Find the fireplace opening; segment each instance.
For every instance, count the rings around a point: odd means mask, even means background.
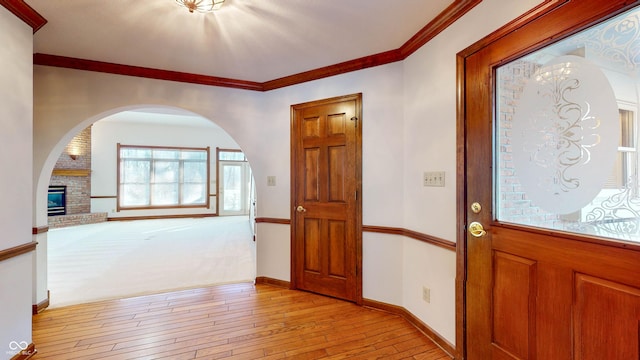
[[[49,186],[48,191],[48,216],[66,215],[66,186]]]

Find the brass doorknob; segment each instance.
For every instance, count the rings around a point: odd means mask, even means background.
[[[484,229],[482,224],[478,222],[473,222],[469,225],[468,229],[471,235],[475,237],[481,237],[485,235],[487,233]]]
[[[299,205],[296,209],[297,212],[301,213],[306,212],[306,210],[303,206]]]

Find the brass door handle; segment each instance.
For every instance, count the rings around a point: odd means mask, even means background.
[[[296,209],[297,212],[301,213],[306,212],[306,210],[303,206],[299,205]]]
[[[481,237],[485,235],[486,235],[486,231],[484,229],[482,224],[478,222],[473,222],[469,225],[468,229],[471,235],[475,237]]]

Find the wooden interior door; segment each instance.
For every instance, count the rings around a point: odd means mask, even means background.
[[[527,194],[512,198],[500,198],[496,189],[502,178],[510,173],[502,165],[512,159],[497,157],[501,147],[508,148],[516,145],[499,142],[500,131],[511,132],[497,124],[503,121],[497,107],[509,94],[497,94],[497,68],[554,43],[559,39],[595,25],[638,4],[620,0],[549,1],[559,6],[541,16],[521,19],[516,31],[504,31],[480,42],[459,54],[459,74],[463,76],[461,99],[462,107],[460,125],[463,165],[460,205],[461,222],[466,224],[459,264],[465,264],[464,276],[465,355],[469,359],[640,359],[640,244],[637,240],[629,241],[613,239],[600,233],[587,234],[567,228],[560,230],[550,227],[501,220],[497,214],[501,211],[514,211],[529,199]],[[638,22],[632,19],[623,25],[599,32],[606,35],[629,30],[638,33]],[[589,216],[581,225],[592,228],[611,226],[614,220],[588,222]],[[574,216],[580,218],[580,212],[556,217],[559,222]],[[625,226],[636,226],[638,217],[619,224]],[[610,169],[602,166],[593,170],[593,177]],[[538,134],[531,130],[527,135],[532,142]],[[509,204],[497,209],[499,201],[513,201]]]
[[[292,287],[340,298],[358,303],[362,302],[361,254],[362,250],[361,229],[361,94],[356,94],[292,106]]]

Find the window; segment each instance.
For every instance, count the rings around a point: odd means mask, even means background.
[[[118,144],[118,209],[166,208],[183,207],[209,207],[209,148],[183,148],[135,146]]]
[[[621,108],[619,109],[620,129],[620,137],[619,141],[618,154],[612,174],[607,181],[605,185],[605,189],[624,189],[634,184],[630,184],[637,175],[637,165],[636,153],[637,155],[636,141],[635,112],[632,110]]]
[[[247,161],[246,157],[245,157],[243,152],[240,150],[218,149],[218,160],[223,161]]]
[[[251,170],[244,154],[241,150],[229,149],[221,149],[217,149],[219,187],[218,198],[218,207],[219,215],[245,215],[250,213],[251,192],[253,187]]]

